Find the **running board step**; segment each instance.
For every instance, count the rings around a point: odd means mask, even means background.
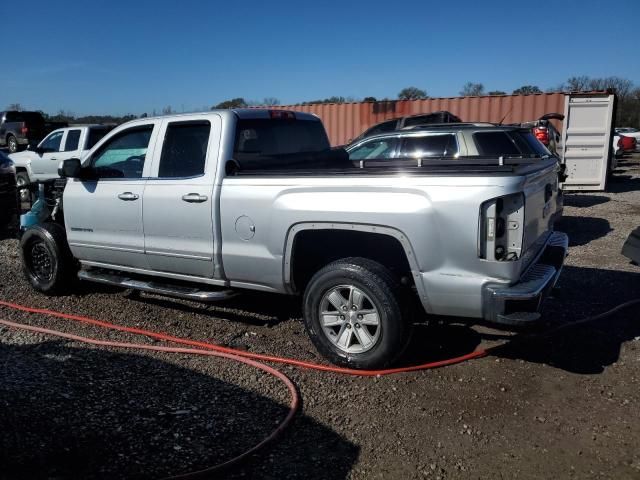
[[[107,272],[94,270],[80,270],[78,274],[78,279],[147,292],[166,296],[203,302],[215,302],[229,299],[238,295],[238,292],[229,289],[223,290],[202,290],[197,288],[134,278]]]

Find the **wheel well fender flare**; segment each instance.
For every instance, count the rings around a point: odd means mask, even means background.
[[[283,259],[283,278],[285,287],[289,293],[294,293],[293,284],[293,260],[294,242],[296,237],[300,232],[312,230],[331,230],[354,231],[382,235],[386,235],[394,238],[399,242],[406,256],[419,297],[424,305],[428,305],[428,297],[420,274],[420,270],[414,250],[407,236],[401,231],[396,228],[372,224],[333,222],[305,222],[292,225],[286,234]]]

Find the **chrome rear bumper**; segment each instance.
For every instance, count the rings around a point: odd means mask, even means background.
[[[568,249],[568,236],[560,232],[553,232],[549,237],[538,258],[525,272],[515,284],[508,286],[492,284],[485,285],[483,292],[484,319],[491,322],[509,325],[522,325],[531,323],[539,319],[540,315],[539,311],[543,301],[555,285],[561,272]]]

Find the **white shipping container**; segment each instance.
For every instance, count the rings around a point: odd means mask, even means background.
[[[602,191],[606,189],[607,179],[613,155],[613,151],[611,147],[615,102],[615,95],[604,93],[593,93],[589,94],[566,94],[565,99],[565,106],[563,126],[561,154],[563,162],[566,166],[567,179],[562,186],[565,191]]]

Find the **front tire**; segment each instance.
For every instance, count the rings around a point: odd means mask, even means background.
[[[67,243],[65,230],[61,225],[49,222],[29,228],[22,236],[20,244],[20,250],[23,267],[23,273],[33,288],[48,295],[57,295],[67,290],[75,280],[75,275],[77,271],[76,265]]]
[[[392,273],[382,265],[369,259],[354,257],[339,260],[327,265],[314,275],[307,286],[304,296],[304,318],[306,330],[319,352],[333,363],[343,366],[360,369],[380,369],[390,365],[402,354],[408,343],[411,331],[411,325],[406,314],[408,302],[400,284]]]

